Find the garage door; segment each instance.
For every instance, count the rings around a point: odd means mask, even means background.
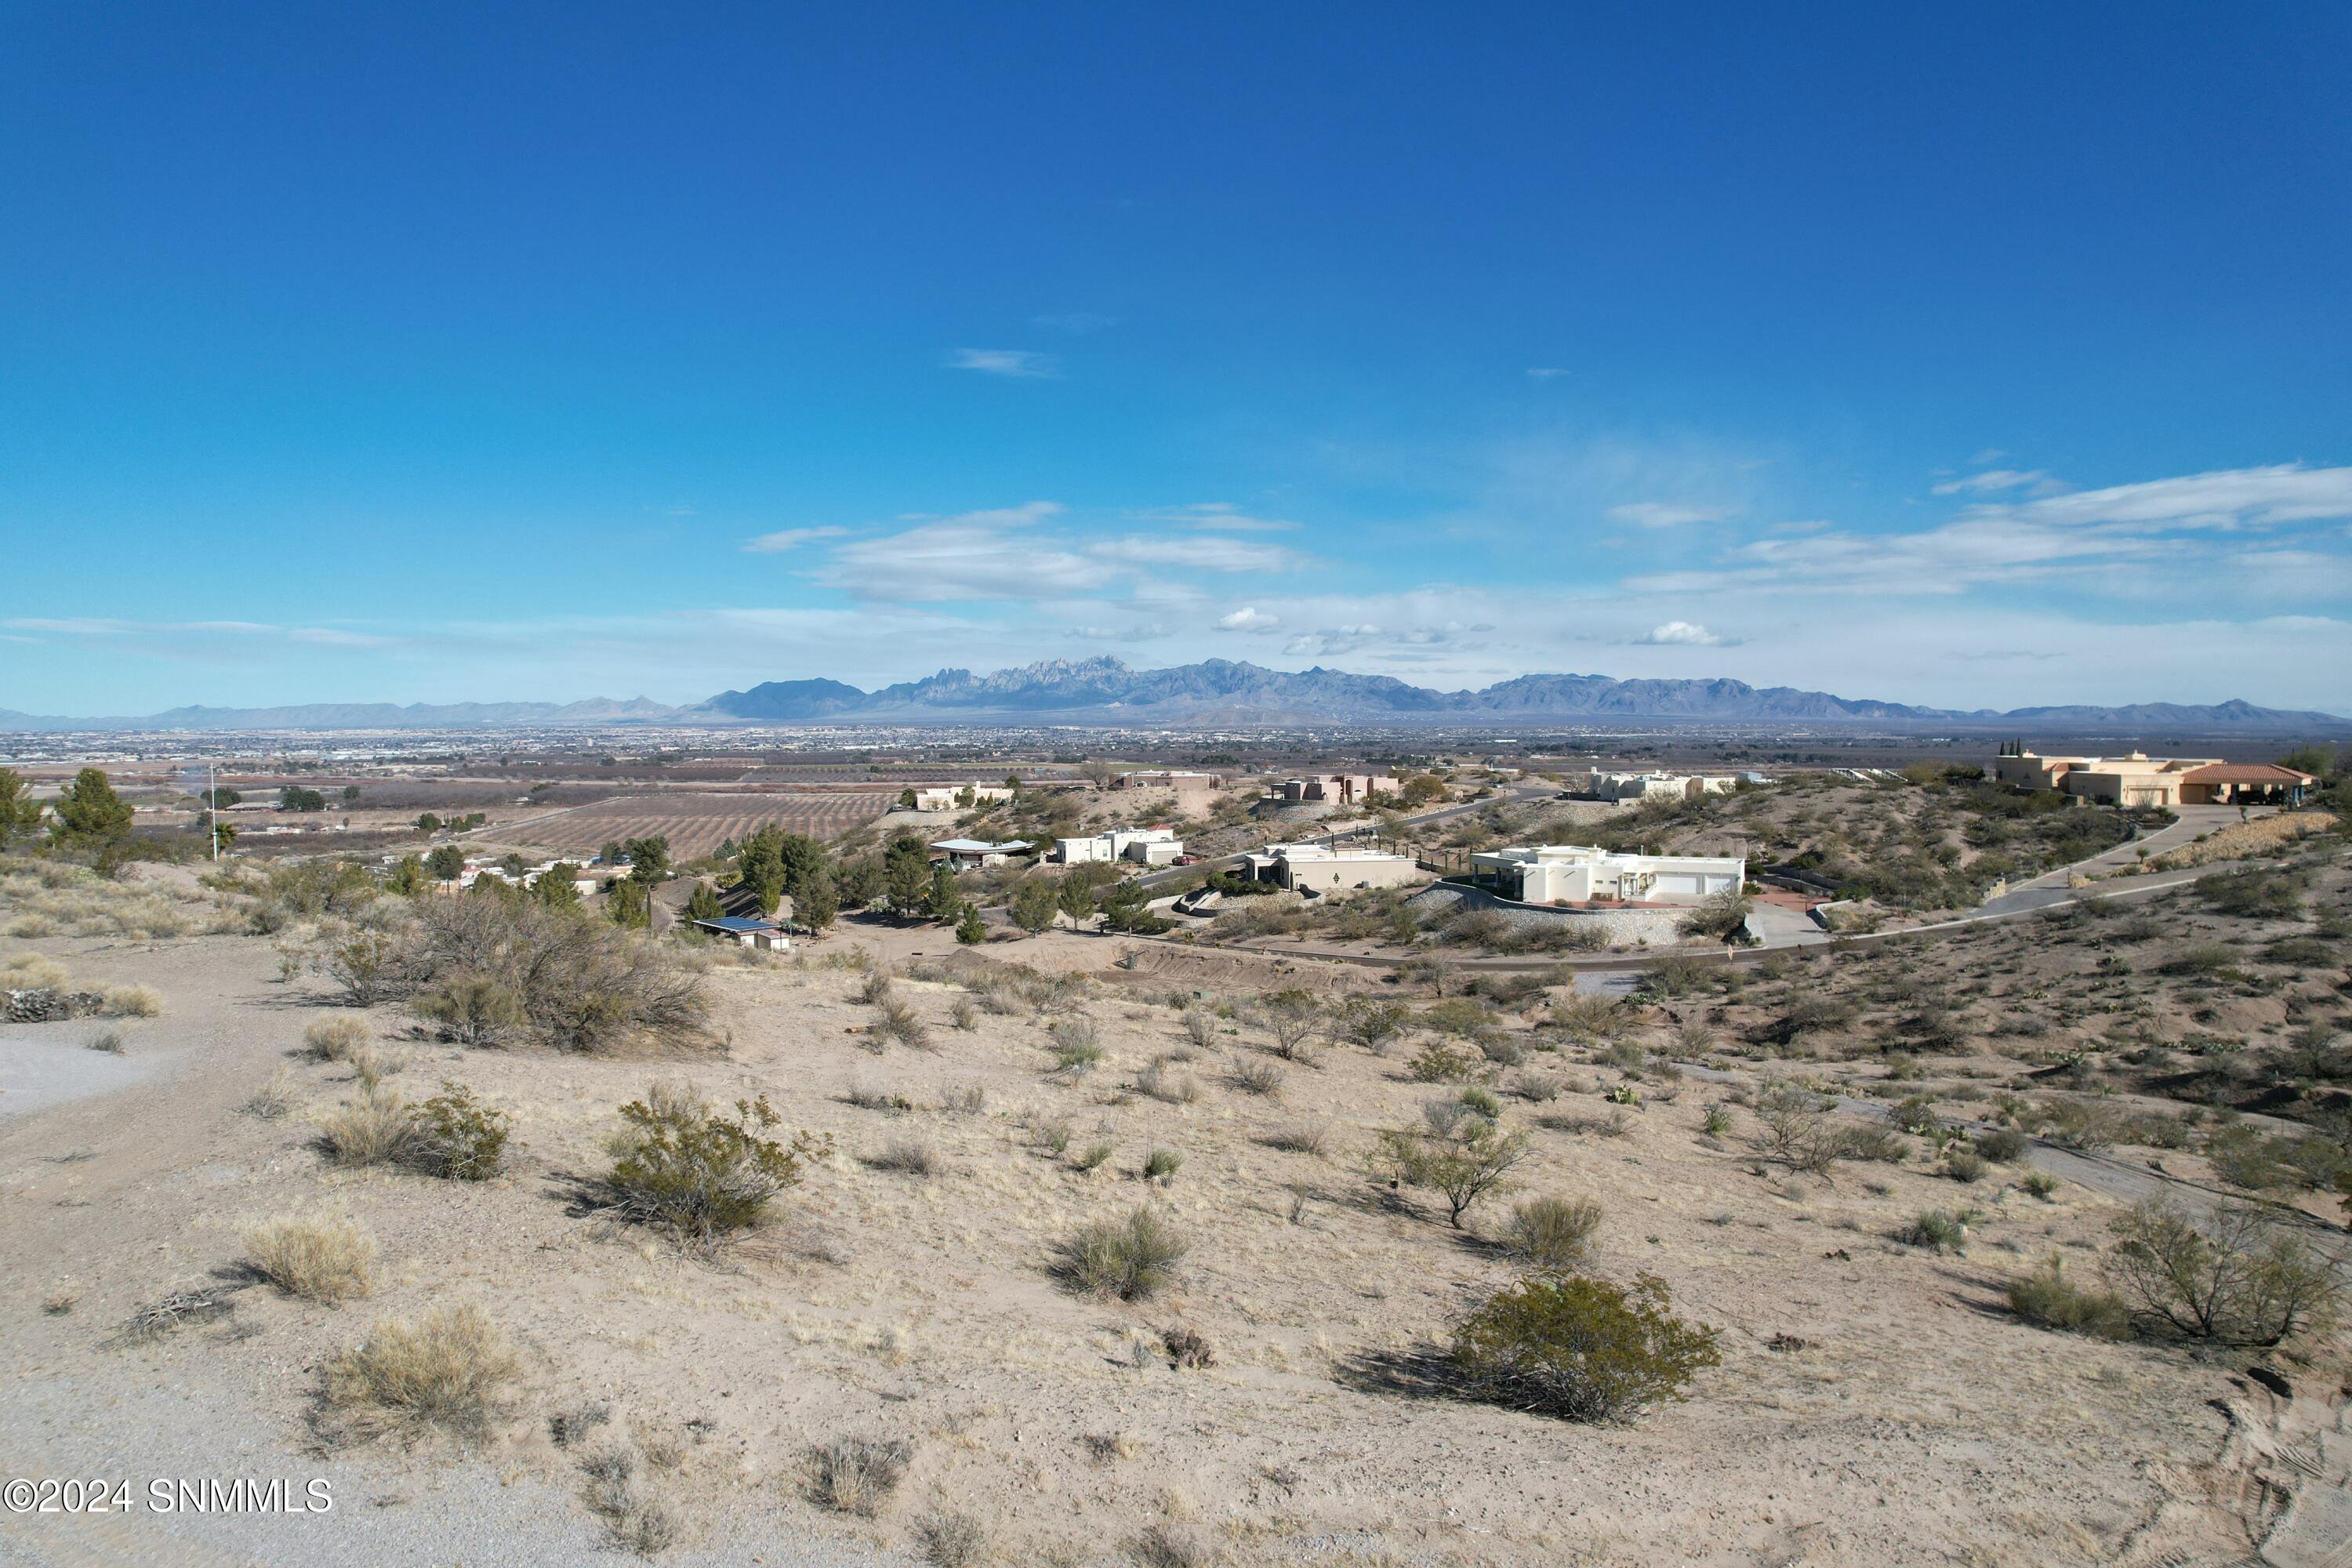
[[[1654,896],[1670,897],[1696,897],[1701,894],[1702,878],[1696,873],[1676,874],[1660,873],[1653,889]]]

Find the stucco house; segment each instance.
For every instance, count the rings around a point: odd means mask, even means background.
[[[1506,897],[1531,903],[1583,903],[1597,900],[1695,903],[1716,895],[1740,891],[1746,881],[1744,858],[1635,854],[1605,850],[1596,847],[1549,846],[1507,847],[1472,856],[1473,880]]]

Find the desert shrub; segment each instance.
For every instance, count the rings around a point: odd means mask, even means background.
[[[366,1087],[359,1096],[327,1115],[320,1123],[320,1147],[333,1164],[354,1167],[394,1162],[406,1154],[415,1135],[415,1124],[409,1107],[396,1090],[378,1085]]]
[[[365,1089],[373,1090],[386,1079],[395,1075],[405,1068],[406,1060],[400,1053],[382,1050],[372,1040],[354,1047],[344,1059],[353,1077]]]
[[[1522,1072],[1516,1081],[1515,1091],[1524,1099],[1538,1103],[1548,1103],[1558,1099],[1568,1087],[1566,1079],[1555,1075],[1539,1072]]]
[[[2108,1258],[2111,1279],[2142,1326],[2192,1339],[2244,1346],[2274,1346],[2303,1328],[2323,1333],[2338,1320],[2345,1287],[2327,1260],[2299,1233],[2249,1204],[2225,1204],[2200,1220],[2166,1200],[2139,1204],[2114,1223],[2118,1244]]]
[[[333,1435],[348,1440],[387,1435],[411,1438],[435,1429],[464,1439],[481,1436],[506,1390],[520,1372],[519,1361],[480,1308],[470,1303],[430,1311],[412,1322],[382,1322],[359,1347],[331,1360],[325,1372],[327,1425]]]
[[[370,1007],[397,988],[405,979],[401,945],[391,933],[380,930],[349,927],[325,933],[309,956],[311,965],[342,988],[347,1001],[353,1006]]]
[[[1089,1173],[1100,1167],[1109,1160],[1113,1152],[1113,1145],[1107,1142],[1096,1142],[1080,1150],[1072,1159],[1073,1165],[1082,1173]]]
[[[869,1037],[878,1040],[895,1042],[912,1048],[929,1050],[933,1045],[929,1027],[908,1004],[896,1000],[887,1000],[878,1006]]]
[[[1568,1420],[1597,1422],[1629,1418],[1648,1404],[1682,1397],[1682,1390],[1699,1370],[1720,1363],[1717,1330],[1673,1315],[1667,1286],[1654,1276],[1642,1274],[1628,1288],[1581,1276],[1538,1276],[1486,1298],[1458,1328],[1453,1350],[1453,1364],[1475,1395],[1520,1410]]]
[[[1498,1033],[1480,1037],[1476,1043],[1485,1059],[1494,1066],[1515,1068],[1524,1065],[1527,1048],[1517,1037]]]
[[[1075,1016],[1058,1020],[1048,1028],[1049,1047],[1055,1059],[1055,1071],[1076,1074],[1089,1070],[1100,1063],[1103,1054],[1097,1030],[1091,1020]]]
[[[2043,1328],[2114,1340],[2127,1338],[2130,1332],[2130,1314],[2121,1299],[2112,1293],[2082,1289],[2064,1276],[2062,1258],[2053,1253],[2032,1273],[2011,1279],[2005,1289],[2010,1308],[2023,1321]]]
[[[163,1001],[159,993],[143,984],[111,985],[105,988],[103,1011],[109,1016],[122,1017],[155,1017],[163,1013]]]
[[[2228,1184],[2252,1191],[2284,1185],[2289,1179],[2289,1172],[2277,1157],[2279,1146],[2247,1125],[2238,1124],[2218,1128],[2207,1137],[2205,1152],[2217,1175]]]
[[[801,1131],[788,1145],[766,1135],[781,1120],[763,1097],[738,1101],[732,1118],[716,1110],[684,1084],[656,1084],[643,1099],[619,1108],[625,1127],[613,1144],[617,1160],[604,1180],[611,1210],[634,1222],[665,1226],[700,1242],[760,1223],[771,1201],[803,1180],[804,1164],[830,1153],[832,1141]]]
[[[1541,1270],[1562,1272],[1580,1268],[1590,1253],[1591,1238],[1601,1218],[1601,1205],[1590,1200],[1570,1200],[1554,1197],[1537,1197],[1517,1203],[1496,1237],[1507,1250]]]
[[[1460,1081],[1475,1075],[1482,1062],[1481,1058],[1441,1040],[1433,1040],[1426,1045],[1407,1062],[1407,1074],[1414,1082]]]
[[[1215,1354],[1208,1341],[1195,1331],[1179,1324],[1163,1331],[1162,1343],[1174,1366],[1181,1369],[1203,1369],[1215,1364]]]
[[[2161,973],[2172,975],[2207,975],[2228,969],[2239,962],[2241,955],[2237,950],[2226,944],[2215,942],[2194,943],[2178,952],[2158,967]]]
[[[1728,1107],[1721,1104],[1713,1104],[1705,1108],[1700,1130],[1703,1134],[1712,1137],[1718,1137],[1730,1131],[1734,1121]]]
[[[1162,1521],[1151,1523],[1128,1543],[1129,1554],[1140,1568],[1214,1568],[1223,1558],[1213,1543],[1181,1523]]]
[[[2024,1153],[2028,1141],[2024,1133],[2013,1128],[2001,1128],[1977,1137],[1973,1140],[1973,1148],[1978,1154],[1987,1160],[2002,1163],[2013,1163]]]
[[[1170,1104],[1189,1104],[1196,1101],[1201,1091],[1197,1081],[1188,1075],[1171,1072],[1161,1064],[1154,1064],[1137,1076],[1136,1089],[1147,1097]]]
[[[1057,1247],[1053,1271],[1072,1289],[1126,1300],[1145,1300],[1165,1286],[1174,1268],[1189,1250],[1189,1243],[1156,1208],[1139,1204],[1124,1217],[1091,1222]]]
[[[510,1118],[480,1103],[467,1086],[445,1079],[440,1093],[424,1101],[414,1113],[414,1130],[407,1154],[412,1163],[436,1176],[462,1181],[484,1181],[499,1171]]]
[[[926,1563],[931,1568],[975,1568],[989,1559],[990,1537],[986,1525],[971,1515],[943,1510],[929,1514],[916,1524],[916,1534]]]
[[[288,1294],[331,1306],[369,1293],[377,1250],[375,1240],[348,1220],[336,1215],[277,1218],[246,1234],[246,1267]]]
[[[422,900],[399,957],[402,970],[430,984],[456,975],[479,976],[499,983],[520,998],[530,1035],[560,1049],[607,1052],[637,1041],[675,1045],[700,1043],[709,1009],[702,970],[679,948],[571,910],[498,899],[454,898]]]
[[[359,1020],[345,1016],[314,1021],[306,1027],[303,1036],[305,1054],[313,1060],[325,1062],[344,1060],[358,1047],[368,1043],[371,1037],[367,1026]]]
[[[902,1137],[889,1141],[877,1152],[866,1157],[866,1163],[875,1169],[927,1177],[936,1174],[940,1167],[939,1156],[929,1144],[912,1137]]]
[[[244,1112],[264,1121],[277,1121],[288,1115],[299,1102],[299,1091],[292,1074],[282,1067],[238,1108]]]
[[[2038,1200],[2047,1202],[2053,1198],[2059,1185],[2058,1178],[2045,1172],[2030,1170],[2021,1181],[2021,1189]]]
[[[1341,1005],[1333,1030],[1340,1040],[1360,1047],[1375,1056],[1382,1055],[1411,1020],[1410,1009],[1395,1002],[1359,995],[1347,998]]]
[[[436,1038],[470,1047],[492,1047],[505,1044],[523,1034],[528,1023],[521,997],[508,984],[485,975],[463,973],[447,976],[413,1001],[411,1009],[433,1026]]]
[[[1168,1185],[1185,1163],[1187,1157],[1181,1151],[1154,1146],[1149,1150],[1141,1172],[1144,1179]]]
[[[1502,1100],[1491,1090],[1483,1086],[1474,1085],[1464,1088],[1456,1097],[1455,1102],[1492,1122],[1498,1121],[1503,1111]]]
[[[860,986],[855,994],[855,999],[866,1005],[878,1005],[894,999],[894,977],[887,967],[877,966],[866,973]]]
[[[1202,1008],[1186,1008],[1180,1020],[1186,1039],[1195,1049],[1207,1050],[1215,1047],[1219,1030],[1217,1018],[1213,1013]]]
[[[1524,1131],[1504,1134],[1495,1124],[1456,1104],[1451,1109],[1464,1113],[1441,1128],[1433,1117],[1427,1129],[1386,1130],[1380,1134],[1371,1161],[1374,1173],[1405,1184],[1436,1190],[1447,1205],[1449,1224],[1458,1229],[1466,1209],[1505,1185],[1510,1173],[1529,1155],[1529,1139]]]
[[[2069,1150],[2095,1151],[2110,1147],[2123,1132],[2119,1118],[2112,1107],[2099,1101],[2070,1099],[2056,1100],[2034,1108],[2031,1117],[2035,1130],[2046,1141]]]
[[[1653,962],[1643,973],[1638,986],[1639,993],[1648,999],[1661,1001],[1689,995],[1708,988],[1712,984],[1715,973],[1713,966],[1697,959],[1670,955]]]
[[[1285,1152],[1320,1156],[1325,1150],[1328,1138],[1328,1129],[1318,1123],[1297,1123],[1265,1134],[1261,1141],[1265,1146]]]
[[[1990,1168],[1990,1162],[1966,1147],[1956,1145],[1948,1151],[1945,1159],[1945,1173],[1956,1181],[1971,1184],[1983,1180]]]
[[[2231,915],[2252,919],[2291,919],[2302,913],[2305,878],[2294,872],[2252,868],[2200,877],[2196,885],[2198,893],[2215,910]]]
[[[121,1056],[125,1054],[125,1038],[122,1030],[112,1028],[100,1030],[85,1042],[87,1048],[106,1054]]]
[[[913,1101],[903,1093],[884,1089],[861,1079],[853,1082],[844,1095],[847,1102],[860,1109],[892,1113],[911,1110]]]
[[[1919,1211],[1909,1225],[1898,1232],[1898,1239],[1908,1245],[1924,1247],[1936,1252],[1958,1254],[1964,1252],[1972,1217],[1970,1211],[1954,1212],[1936,1208]]]
[[[844,1438],[812,1448],[808,1460],[811,1498],[824,1507],[867,1519],[878,1516],[903,1479],[913,1454],[910,1445],[900,1439],[883,1440]]]
[[[1285,1070],[1271,1061],[1244,1060],[1234,1063],[1231,1070],[1230,1078],[1234,1087],[1248,1093],[1262,1096],[1272,1096],[1279,1093],[1286,1079]]]

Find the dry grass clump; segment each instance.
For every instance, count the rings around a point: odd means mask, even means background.
[[[1181,1151],[1159,1147],[1149,1149],[1140,1174],[1145,1180],[1157,1182],[1163,1185],[1169,1184],[1186,1162],[1186,1155]]]
[[[1320,1156],[1326,1149],[1329,1135],[1328,1127],[1318,1123],[1296,1123],[1266,1133],[1260,1141],[1266,1146],[1284,1152]]]
[[[1284,1069],[1274,1062],[1252,1058],[1237,1061],[1233,1067],[1230,1076],[1233,1086],[1244,1092],[1260,1096],[1278,1095],[1286,1078]]]
[[[2022,1320],[2041,1327],[2112,1340],[2126,1339],[2131,1333],[2131,1313],[2121,1299],[2109,1292],[2082,1289],[2064,1275],[2062,1258],[2053,1253],[2031,1274],[2010,1280],[2005,1292],[2011,1310]]]
[[[1151,1524],[1129,1542],[1129,1553],[1140,1568],[1211,1568],[1223,1560],[1218,1548],[1190,1527],[1180,1523],[1164,1521]]]
[[[1089,1173],[1102,1166],[1110,1159],[1114,1151],[1111,1142],[1097,1142],[1087,1146],[1071,1157],[1073,1165],[1082,1173]]]
[[[1126,1300],[1146,1300],[1166,1285],[1175,1267],[1189,1251],[1189,1242],[1150,1204],[1139,1205],[1124,1217],[1091,1222],[1056,1247],[1053,1271],[1074,1289]]]
[[[1090,1070],[1101,1062],[1104,1054],[1094,1023],[1083,1017],[1069,1017],[1056,1021],[1048,1030],[1050,1047],[1055,1061],[1054,1072],[1076,1075]]]
[[[1195,1007],[1185,1009],[1180,1020],[1186,1040],[1197,1050],[1209,1050],[1218,1044],[1219,1022],[1215,1014],[1208,1009]]]
[[[386,1079],[403,1071],[406,1065],[406,1058],[398,1052],[382,1050],[373,1042],[364,1042],[352,1049],[344,1059],[355,1080],[367,1089],[373,1090]]]
[[[120,1029],[109,1028],[99,1031],[86,1042],[87,1048],[107,1054],[121,1056],[126,1054],[125,1037]]]
[[[1590,1256],[1591,1241],[1602,1216],[1600,1205],[1590,1200],[1569,1200],[1554,1197],[1535,1197],[1517,1204],[1496,1235],[1500,1245],[1535,1268],[1549,1271],[1567,1271],[1580,1267]]]
[[[104,1010],[109,1016],[142,1018],[159,1016],[163,1010],[163,997],[154,989],[142,984],[114,985],[104,988]]]
[[[915,1531],[925,1562],[932,1568],[973,1568],[988,1560],[990,1553],[990,1535],[985,1524],[971,1515],[940,1510],[919,1521]]]
[[[314,1021],[305,1028],[303,1038],[306,1055],[312,1060],[325,1062],[348,1060],[354,1050],[369,1043],[371,1035],[367,1026],[360,1020],[343,1015]]]
[[[1171,1072],[1164,1064],[1155,1063],[1138,1075],[1135,1086],[1138,1091],[1154,1100],[1171,1104],[1192,1104],[1200,1098],[1200,1085],[1191,1075]]]
[[[877,1042],[893,1041],[911,1048],[927,1050],[932,1048],[933,1041],[929,1027],[907,1003],[886,998],[877,1007],[877,1015],[867,1037]]]
[[[44,955],[34,953],[19,953],[0,963],[0,981],[10,989],[65,989],[71,981],[70,971],[63,964]]]
[[[415,1135],[415,1121],[408,1106],[396,1090],[378,1084],[365,1087],[359,1097],[328,1114],[320,1124],[320,1147],[332,1163],[356,1168],[392,1162],[405,1156]]]
[[[281,1068],[238,1108],[246,1113],[265,1121],[277,1121],[288,1115],[299,1101],[299,1089],[290,1070]]]
[[[247,1268],[289,1295],[331,1306],[369,1293],[378,1247],[372,1237],[347,1219],[331,1214],[305,1217],[280,1217],[246,1234]]]
[[[814,1501],[835,1510],[871,1520],[880,1513],[903,1478],[912,1457],[911,1445],[901,1439],[844,1438],[813,1448],[809,1457],[809,1489]]]
[[[580,1467],[590,1481],[588,1506],[605,1519],[616,1547],[650,1558],[676,1543],[680,1531],[677,1519],[667,1503],[647,1490],[641,1480],[637,1453],[626,1445],[617,1445],[584,1458]]]
[[[338,1440],[353,1441],[388,1436],[409,1441],[436,1431],[463,1440],[480,1437],[521,1366],[504,1337],[478,1306],[468,1303],[433,1310],[414,1321],[381,1322],[361,1345],[331,1360],[325,1372],[323,1426]]]
[[[929,1143],[911,1137],[901,1137],[891,1141],[876,1152],[866,1157],[865,1163],[874,1169],[928,1177],[937,1174],[942,1166],[939,1156]]]

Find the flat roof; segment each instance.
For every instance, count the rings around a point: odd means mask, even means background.
[[[723,916],[708,919],[698,919],[691,921],[698,926],[738,933],[778,931],[779,927],[772,921],[747,917]]]
[[[929,847],[946,851],[969,853],[1004,852],[1028,848],[1027,841],[1009,841],[1003,843],[992,843],[965,838],[956,838],[932,842]]]

